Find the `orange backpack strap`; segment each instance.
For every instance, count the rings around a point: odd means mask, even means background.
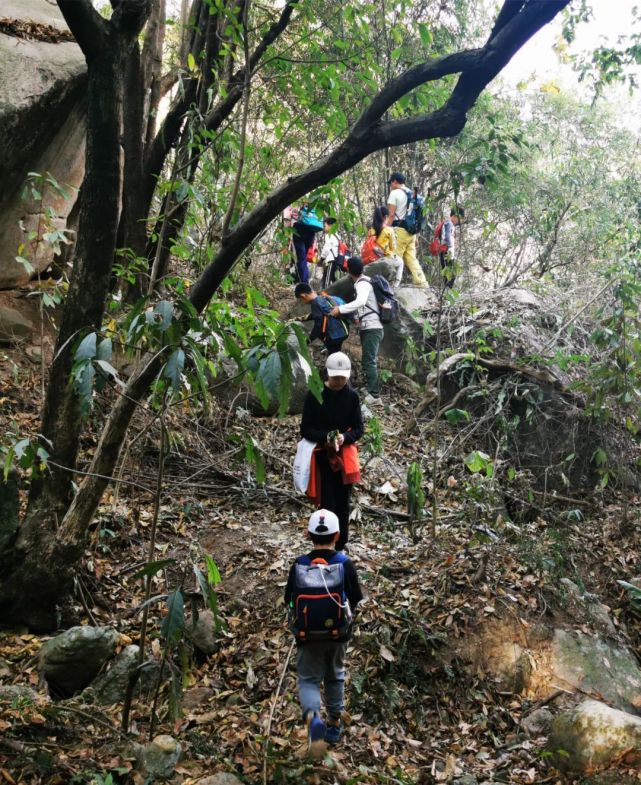
[[[319,565],[321,564],[327,566],[328,562],[323,558],[319,557],[314,559],[313,559],[310,564],[313,565]]]

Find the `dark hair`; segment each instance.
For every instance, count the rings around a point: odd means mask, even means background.
[[[384,227],[384,222],[389,213],[387,207],[382,206],[380,207],[376,207],[374,210],[371,226],[375,233],[376,237],[380,236],[382,230]]]
[[[331,226],[337,223],[337,219],[333,217],[324,217],[324,223],[325,223],[330,226]]]
[[[299,297],[303,294],[311,294],[313,290],[311,286],[308,283],[302,282],[296,285],[294,291],[295,297]]]
[[[360,276],[363,272],[364,266],[362,261],[359,256],[353,256],[348,259],[347,265],[349,274],[356,276]]]
[[[392,181],[395,181],[401,184],[405,184],[405,179],[404,175],[400,172],[393,172],[390,176],[389,181],[388,181],[390,185]]]
[[[462,218],[466,217],[465,216],[465,211],[463,207],[457,206],[453,206],[450,212],[450,216],[456,216]]]
[[[327,545],[332,543],[337,533],[326,534],[322,534],[310,533],[311,541],[316,545]]]

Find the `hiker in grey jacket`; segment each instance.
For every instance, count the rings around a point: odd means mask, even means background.
[[[360,339],[362,347],[362,366],[368,392],[363,402],[370,405],[376,405],[381,403],[377,364],[378,354],[383,335],[383,326],[379,317],[379,308],[373,288],[369,278],[363,275],[363,263],[360,257],[353,256],[348,261],[348,272],[354,283],[356,297],[353,301],[337,306],[330,312],[332,316],[339,316],[345,314],[357,313]]]

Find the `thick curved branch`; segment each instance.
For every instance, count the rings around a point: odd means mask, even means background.
[[[103,48],[107,34],[108,24],[107,20],[103,19],[93,7],[90,0],[57,0],[58,6],[68,26],[86,58],[90,59],[94,56]]]
[[[467,113],[485,87],[500,71],[518,49],[526,41],[567,4],[570,0],[531,0],[520,14],[514,16],[483,48],[453,55],[411,69],[381,90],[361,116],[344,142],[332,153],[274,190],[241,221],[234,228],[224,240],[218,253],[191,289],[190,300],[199,312],[205,307],[238,258],[254,239],[285,207],[311,191],[338,176],[376,150],[431,138],[452,136],[460,132],[465,125]],[[381,118],[386,109],[403,95],[423,83],[453,72],[461,72],[460,77],[448,101],[437,111],[403,120],[382,123]],[[507,6],[516,0],[505,0]]]

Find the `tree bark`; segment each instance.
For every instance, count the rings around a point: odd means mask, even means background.
[[[483,90],[522,45],[565,6],[570,0],[508,0],[484,48],[460,53],[418,65],[383,87],[364,111],[342,144],[331,154],[295,177],[291,177],[231,229],[216,256],[192,289],[190,299],[198,311],[202,311],[239,258],[261,231],[289,204],[341,174],[374,151],[423,139],[456,135],[466,125],[467,113]],[[138,401],[144,396],[162,365],[162,357],[151,358],[132,378],[109,416],[89,471],[55,533],[52,529],[52,515],[46,525],[32,516],[10,555],[10,567],[5,559],[0,590],[0,615],[7,621],[31,625],[40,629],[55,625],[56,607],[81,555],[85,533],[116,464],[124,436]],[[419,85],[457,72],[461,75],[448,101],[436,112],[396,121],[382,121],[384,114],[397,100]],[[101,263],[95,272],[100,287],[79,268],[77,299],[83,302],[82,310],[75,302],[63,326],[68,336],[81,325],[98,326],[108,286],[110,262],[100,254]],[[73,401],[68,384],[71,352],[60,340],[60,357],[67,357],[67,367],[58,365],[51,384],[51,401]],[[119,174],[109,179],[111,237],[105,239],[112,251],[115,244],[117,212],[114,202]],[[94,178],[87,191],[99,195],[104,207],[105,183]],[[60,6],[75,6],[86,16],[88,0],[59,0]],[[55,409],[49,407],[49,424],[60,435],[62,424],[55,422]],[[95,227],[88,219],[81,229],[84,243],[90,248],[90,238],[83,236]],[[101,139],[102,125],[92,126],[93,146]],[[81,285],[92,290],[91,308],[82,296]],[[75,446],[72,439],[67,449],[71,458],[75,459]],[[95,219],[92,196],[85,209]],[[68,419],[72,410],[63,409]],[[114,156],[112,140],[109,155]],[[128,4],[122,0],[119,10]]]

